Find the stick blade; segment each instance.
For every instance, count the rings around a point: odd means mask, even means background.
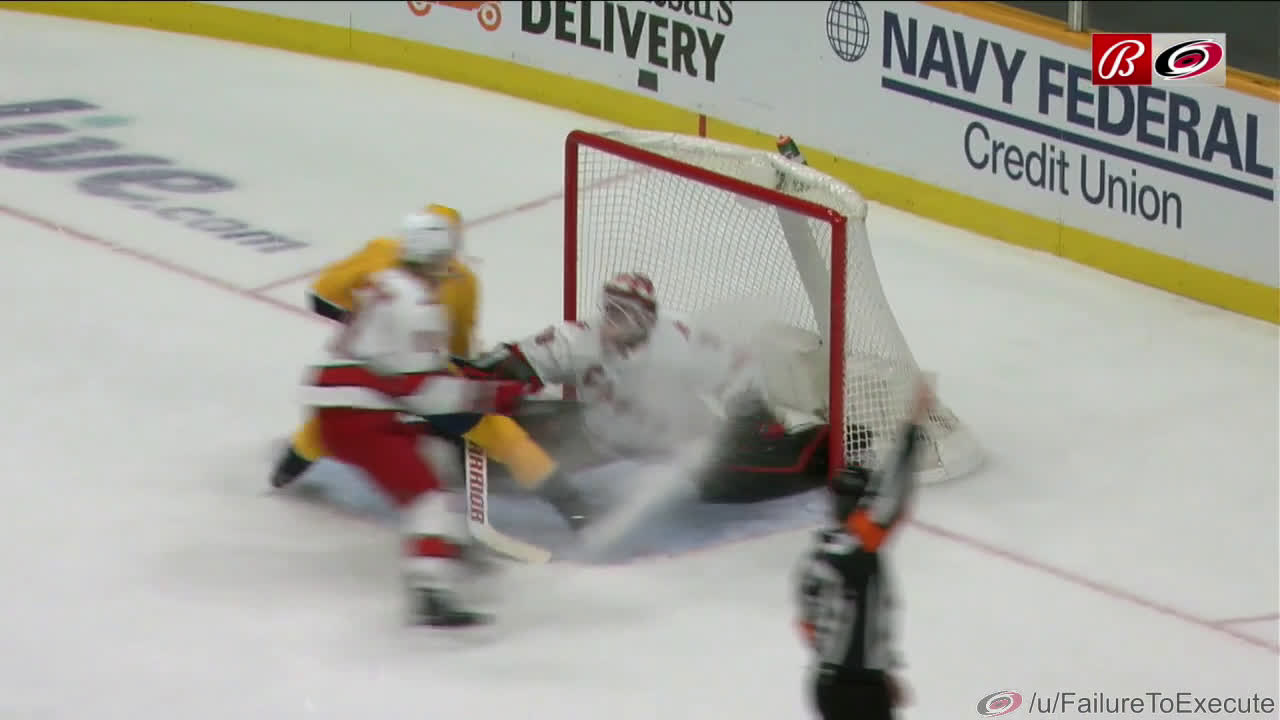
[[[468,529],[473,539],[497,553],[528,564],[545,564],[553,558],[552,552],[539,546],[517,539],[499,531],[490,522],[488,513],[489,503],[487,480],[487,456],[484,450],[469,440],[465,440],[466,466],[466,516]]]

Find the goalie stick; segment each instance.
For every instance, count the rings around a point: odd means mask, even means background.
[[[469,440],[465,440],[465,468],[467,503],[466,515],[468,529],[473,539],[498,553],[513,559],[532,564],[542,564],[550,561],[552,553],[544,548],[516,539],[497,530],[489,520],[488,476],[488,459],[484,450]]]

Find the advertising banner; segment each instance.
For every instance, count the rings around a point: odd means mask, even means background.
[[[1280,210],[1276,198],[1276,167],[1280,160],[1280,108],[1276,103],[1220,87],[1178,84],[1175,79],[1144,86],[1094,86],[1090,52],[920,3],[854,1],[775,3],[733,2],[513,1],[482,2],[370,2],[345,4],[351,28],[508,60],[649,97],[764,132],[790,134],[804,143],[849,159],[1054,222],[1274,287],[1280,284]],[[332,23],[336,3],[218,3],[292,17]]]

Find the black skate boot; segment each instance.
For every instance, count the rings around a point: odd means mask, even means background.
[[[280,489],[289,485],[306,471],[313,463],[300,455],[291,446],[279,461],[272,474],[270,480],[272,487]]]
[[[591,515],[591,509],[580,491],[569,483],[565,475],[560,471],[556,471],[546,480],[538,492],[546,500],[555,508],[572,530],[579,531],[589,523]]]
[[[491,615],[462,608],[453,593],[439,588],[409,588],[410,604],[410,622],[415,625],[446,628],[462,628],[490,623],[493,619]]]

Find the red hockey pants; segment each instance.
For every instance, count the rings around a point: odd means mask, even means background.
[[[360,469],[400,507],[404,507],[426,492],[439,489],[438,476],[419,452],[418,445],[423,433],[421,426],[400,422],[395,412],[337,408],[323,408],[315,411],[323,441],[329,450],[332,458]]]

